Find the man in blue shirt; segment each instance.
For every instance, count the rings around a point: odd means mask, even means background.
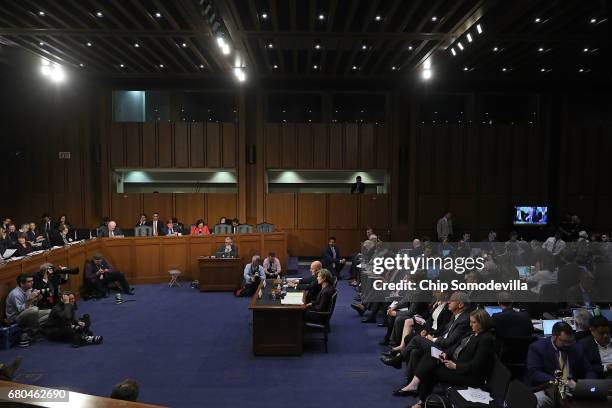
[[[38,333],[40,326],[44,326],[49,316],[50,310],[40,310],[36,305],[41,293],[37,290],[32,290],[33,282],[33,277],[26,274],[20,274],[17,278],[17,282],[18,286],[9,293],[6,300],[6,318],[9,323],[16,323],[23,329],[20,346],[25,347],[29,346],[32,337]]]
[[[259,255],[253,255],[251,263],[246,265],[244,271],[244,292],[243,290],[244,296],[250,296],[254,294],[260,282],[266,278],[265,271],[261,264]]]

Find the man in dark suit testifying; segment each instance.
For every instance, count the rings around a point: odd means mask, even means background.
[[[102,230],[100,234],[101,237],[123,237],[123,233],[119,227],[117,226],[116,222],[111,220],[108,224],[107,229]]]
[[[335,276],[340,280],[340,273],[344,265],[346,260],[340,256],[340,252],[336,245],[336,238],[332,236],[328,240],[328,246],[325,247],[322,254],[322,262],[323,268],[329,270]]]
[[[578,344],[582,347],[586,359],[591,367],[591,369],[598,377],[603,379],[608,378],[612,378],[612,345],[610,342],[610,322],[604,316],[596,316],[591,319],[590,325],[590,329],[592,336],[584,337]]]
[[[361,176],[357,176],[356,178],[356,182],[352,184],[351,189],[351,194],[363,194],[365,191],[365,183],[362,182],[362,180]]]

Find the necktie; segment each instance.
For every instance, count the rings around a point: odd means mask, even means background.
[[[333,246],[331,246],[332,255],[334,260],[336,259],[336,254],[335,247]]]
[[[156,235],[157,235],[157,221],[154,221],[153,226],[154,227],[153,230],[153,234]]]
[[[114,237],[114,231],[110,231],[110,237]]]
[[[461,352],[466,346],[469,342],[473,336],[474,335],[470,335],[470,336],[466,338],[461,341],[459,346],[457,347],[453,353],[453,360],[457,360],[458,357]]]
[[[566,360],[561,350],[559,350],[559,368],[562,372],[563,374],[562,378],[565,382],[569,377],[569,365]]]

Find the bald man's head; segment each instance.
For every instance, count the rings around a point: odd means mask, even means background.
[[[317,274],[318,271],[322,269],[322,265],[320,261],[315,261],[311,263],[310,268],[311,273],[313,276]]]

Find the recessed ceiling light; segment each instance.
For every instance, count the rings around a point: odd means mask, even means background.
[[[476,27],[478,34],[482,34],[483,30],[481,25],[479,24],[478,23]]]
[[[324,20],[325,18],[324,14],[319,14],[318,17],[319,20]]]
[[[101,11],[97,11],[96,14],[96,16],[100,18],[104,16],[102,12]]]
[[[468,42],[472,42],[472,40],[473,42],[472,37],[470,33],[467,33],[466,39],[467,37]]]
[[[363,44],[361,48],[362,50],[366,50],[367,49],[367,45],[365,44]]]
[[[268,48],[273,48],[274,44],[273,46],[273,43],[269,43],[268,46]]]
[[[79,64],[80,67],[84,67],[85,65],[82,63]]]
[[[539,52],[543,52],[544,50],[543,46],[542,48],[541,46],[538,50]]]
[[[589,48],[585,48],[584,47],[583,52],[588,52],[589,50]]]
[[[204,68],[204,65],[202,64],[199,65],[200,68]]]
[[[266,13],[262,13],[261,16],[262,19],[266,19],[268,18],[268,14]]]
[[[540,72],[544,72],[547,70],[544,68],[540,68]]]
[[[134,43],[134,47],[137,48],[141,47],[140,46],[139,43]]]
[[[408,50],[411,50],[409,51],[413,50],[413,47],[412,46],[408,46]]]
[[[379,15],[376,15],[375,18],[376,21],[379,21],[383,18]]]
[[[582,72],[580,73],[584,72],[584,69],[583,68],[579,68],[579,72]]]
[[[318,65],[313,65],[313,69],[315,70],[318,69]]]
[[[321,48],[320,44],[316,43],[318,44],[315,44],[314,48],[318,50],[319,49]]]
[[[45,12],[44,11],[40,11],[38,12],[39,16],[45,16]]]
[[[183,42],[181,45],[181,47],[186,48],[187,47],[187,43]]]
[[[540,23],[541,21],[542,20],[538,17],[534,19],[535,24],[536,23]]]
[[[451,48],[451,52],[453,56],[456,56],[456,52],[454,48]]]
[[[494,48],[493,46],[493,51],[496,52],[500,49],[496,46]]]
[[[396,70],[398,68],[396,66],[392,66],[391,68],[392,70]]]
[[[86,45],[86,46],[91,47],[92,45],[92,43],[91,42],[87,42]]]
[[[160,69],[161,68],[164,68],[164,64],[159,64]]]
[[[124,64],[122,64],[118,65],[122,68],[124,68]]]
[[[358,67],[354,65],[352,67],[353,70],[357,70]]]
[[[460,50],[464,50],[464,47],[461,42],[458,42],[457,45]]]
[[[156,18],[161,18],[162,16],[163,15],[159,12],[155,12],[155,14],[154,14]]]
[[[464,71],[468,71],[469,69],[466,65],[463,69]]]
[[[40,46],[44,46],[44,43],[43,42],[39,42],[39,43]]]
[[[273,67],[274,69],[278,69],[278,65],[276,63]]]
[[[589,22],[593,24],[597,22],[596,18],[592,18],[589,20],[591,21]]]
[[[437,21],[437,16],[432,16],[431,19],[431,21],[435,21],[433,22]]]
[[[504,66],[502,69],[503,72],[506,72],[507,70],[506,66],[505,68]]]

